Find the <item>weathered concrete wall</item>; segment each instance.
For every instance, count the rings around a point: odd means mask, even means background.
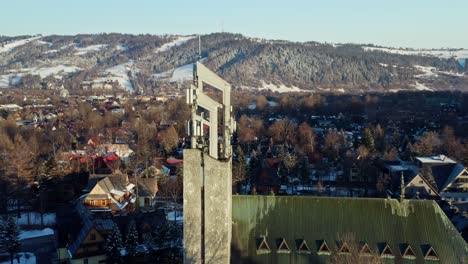
[[[184,263],[201,263],[202,254],[201,253],[201,197],[202,175],[203,169],[205,176],[205,263],[229,263],[230,259],[231,227],[232,223],[232,161],[219,161],[205,154],[204,161],[205,167],[202,169],[201,151],[194,149],[184,150]]]
[[[205,263],[230,263],[231,238],[232,220],[232,164],[230,160],[226,162],[216,160],[208,156],[205,160],[205,218],[206,227],[205,231],[206,243],[206,254]]]
[[[193,149],[184,149],[183,182],[183,201],[184,215],[183,213],[184,221],[184,263],[200,263],[201,261],[201,215],[201,197],[200,190],[202,181],[201,158],[201,154],[199,150]]]

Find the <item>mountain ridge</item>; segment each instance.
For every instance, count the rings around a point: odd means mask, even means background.
[[[351,92],[356,91],[377,91],[388,92],[400,90],[433,90],[468,90],[468,76],[463,72],[462,61],[465,55],[468,59],[468,50],[461,49],[445,50],[434,50],[424,53],[417,49],[392,49],[366,44],[333,44],[314,42],[292,42],[281,40],[270,40],[246,37],[239,34],[225,33],[215,33],[201,36],[202,52],[201,56],[206,59],[205,64],[235,86],[240,88],[261,89],[268,87],[283,87],[282,92],[290,90]],[[63,85],[71,89],[82,89],[89,84],[90,89],[98,89],[100,82],[103,89],[117,89],[121,88],[131,91],[157,90],[159,86],[190,80],[188,65],[198,59],[198,38],[194,35],[137,35],[113,33],[109,34],[82,34],[66,36],[59,35],[14,37],[0,37],[0,88],[44,88],[44,83],[53,83],[55,87]],[[114,67],[121,70],[117,73],[107,70]],[[450,55],[452,51],[457,52],[455,57]],[[188,76],[173,76],[176,73]]]

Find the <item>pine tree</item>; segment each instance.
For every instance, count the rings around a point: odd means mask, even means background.
[[[107,238],[105,247],[107,258],[108,256],[108,263],[112,264],[116,264],[123,263],[121,252],[122,246],[122,238],[121,233],[117,225],[114,225],[114,226],[111,233]]]
[[[0,248],[2,248],[9,253],[10,257],[10,263],[13,264],[14,256],[20,250],[19,231],[17,226],[13,218],[9,217],[4,222],[0,224],[1,229],[0,230],[0,238],[1,236],[0,244]]]
[[[41,176],[45,178],[50,178],[59,176],[58,164],[57,163],[54,156],[52,154],[43,164],[43,165],[41,169]]]
[[[374,138],[370,129],[368,128],[367,127],[364,131],[364,144],[368,150],[369,149],[372,152],[376,151],[375,150],[375,143]]]
[[[136,248],[138,245],[138,230],[137,232],[135,221],[131,220],[133,221],[130,221],[127,232],[126,243],[127,255],[131,256],[135,256],[136,254]]]

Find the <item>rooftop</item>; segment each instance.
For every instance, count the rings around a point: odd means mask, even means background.
[[[354,236],[356,241],[367,245],[372,253],[382,257],[384,251],[391,251],[396,263],[401,263],[404,252],[400,251],[401,245],[409,245],[414,253],[414,259],[404,259],[413,263],[423,263],[428,257],[429,248],[433,249],[442,263],[460,263],[467,260],[468,249],[466,243],[436,203],[428,200],[404,200],[401,204],[398,200],[390,199],[370,199],[365,198],[357,199],[349,198],[282,196],[233,196],[233,235],[232,240],[233,248],[233,256],[240,256],[256,263],[327,263],[329,256],[335,254],[338,249],[336,245],[343,237],[350,234]],[[298,240],[304,240],[310,248],[310,253],[304,255],[295,247]],[[278,251],[277,244],[278,239],[284,239],[290,248],[290,253],[285,253]],[[259,251],[258,246],[263,237],[271,250],[267,252]],[[324,240],[330,251],[328,255],[320,251],[323,246]]]

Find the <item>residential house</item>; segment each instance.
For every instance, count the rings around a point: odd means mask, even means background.
[[[128,162],[131,156],[134,155],[134,151],[130,148],[128,144],[103,144],[98,147],[98,152],[103,154],[110,153],[114,153],[124,162]]]
[[[137,180],[138,184],[138,188],[137,192],[138,198],[138,205],[141,209],[145,211],[148,210],[154,210],[155,201],[157,192],[158,190],[157,180],[154,176],[153,178],[140,178]]]
[[[442,199],[448,200],[454,202],[468,202],[468,171],[463,165],[443,155],[428,157],[416,157],[420,175],[426,179],[439,194]]]
[[[110,219],[94,219],[88,210],[82,205],[84,204],[78,202],[75,208],[78,218],[76,223],[70,227],[67,237],[69,237],[69,241],[65,248],[59,248],[59,257],[60,263],[69,263],[75,264],[89,263],[87,264],[96,263],[106,263],[105,244],[105,240],[107,236],[111,231],[114,225],[113,221]]]
[[[140,178],[129,181],[128,177],[120,174],[113,175],[95,175],[90,177],[88,181],[88,185],[85,190],[89,192],[83,201],[85,205],[91,211],[95,213],[109,213],[123,215],[134,211],[137,206],[143,210],[148,211],[153,210],[158,189],[156,177]]]
[[[135,186],[134,184],[129,182],[127,176],[119,174],[108,176],[98,181],[96,185],[91,190],[89,194],[85,197],[84,202],[85,206],[89,208],[93,212],[110,212],[113,214],[125,214],[134,210],[136,201]]]

